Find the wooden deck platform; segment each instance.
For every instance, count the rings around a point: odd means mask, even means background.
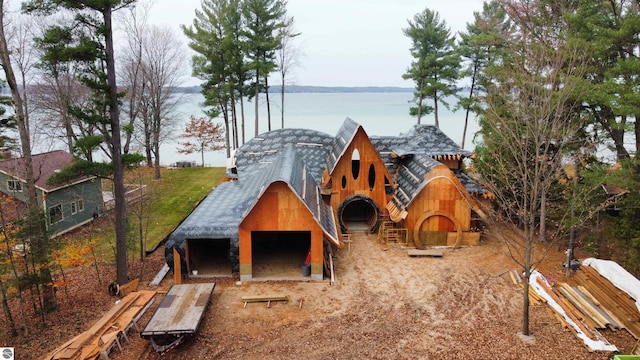
[[[201,322],[215,287],[215,283],[200,283],[198,284],[181,284],[173,285],[160,304],[144,329],[140,332],[141,337],[145,338],[151,341],[155,349],[161,354],[178,345],[182,340],[185,335],[193,335],[197,330]]]

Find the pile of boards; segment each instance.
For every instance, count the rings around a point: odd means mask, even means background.
[[[640,339],[640,313],[633,299],[623,291],[619,289],[608,280],[599,274],[596,270],[589,266],[582,266],[570,280],[577,286],[588,290],[598,302],[599,307],[606,310],[611,316],[619,327],[625,329],[636,339]],[[612,323],[609,327],[615,328]]]
[[[126,336],[127,331],[132,327],[136,325],[136,323],[153,302],[156,291],[136,291],[128,294],[112,307],[113,308],[99,320],[89,329],[59,347],[50,354],[42,359],[53,360],[71,359],[75,360],[96,359],[102,355],[103,357],[109,353],[113,347],[120,344],[120,339]]]
[[[545,291],[566,313],[566,318],[562,316],[556,311],[552,313],[564,326],[577,332],[581,332],[594,341],[604,340],[598,330],[607,328],[615,330],[626,329],[636,340],[640,338],[640,312],[636,306],[635,301],[627,294],[618,288],[594,269],[588,266],[583,266],[564,282],[560,282],[547,278],[548,282],[537,276],[535,280]],[[530,288],[529,297],[531,305],[546,303],[545,299]],[[567,318],[577,325],[578,329],[569,326]]]

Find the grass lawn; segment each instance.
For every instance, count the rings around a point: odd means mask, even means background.
[[[129,258],[137,257],[140,247],[140,233],[142,232],[145,250],[150,250],[171,233],[175,228],[212,189],[217,185],[224,174],[225,169],[221,167],[205,167],[185,168],[170,170],[162,168],[160,181],[153,179],[153,170],[145,167],[128,171],[125,175],[125,182],[129,187],[141,184],[147,185],[145,198],[141,201],[135,202],[128,205],[128,212],[129,234],[128,238]],[[115,237],[113,227],[113,215],[108,213],[106,217],[95,223],[86,226],[67,236],[72,241],[85,240],[89,237],[97,242],[97,255],[104,260],[113,260],[115,256]],[[111,184],[105,183],[104,190],[110,190]],[[141,220],[143,225],[141,230],[140,224]]]
[[[150,184],[151,189],[150,194],[152,202],[150,207],[151,217],[151,224],[148,229],[147,236],[147,249],[154,247],[168,235],[218,183],[224,174],[225,169],[220,167],[201,167],[170,170],[163,169],[161,180],[157,181],[153,180]]]

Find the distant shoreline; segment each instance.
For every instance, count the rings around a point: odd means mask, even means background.
[[[285,85],[285,93],[368,93],[411,93],[415,90],[413,88],[384,86],[342,87],[316,86],[290,85]],[[186,93],[200,93],[200,86],[193,86],[189,87],[179,87],[177,92]],[[269,90],[273,95],[281,92],[281,85],[270,86]]]

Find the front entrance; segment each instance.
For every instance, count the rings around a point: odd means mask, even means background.
[[[304,279],[302,267],[310,251],[311,239],[311,231],[254,231],[251,233],[252,263],[252,280],[279,280]]]
[[[360,231],[375,232],[379,226],[380,218],[380,212],[378,207],[374,201],[370,198],[362,195],[355,195],[345,199],[338,209],[338,214],[341,230],[344,234],[348,231]]]

